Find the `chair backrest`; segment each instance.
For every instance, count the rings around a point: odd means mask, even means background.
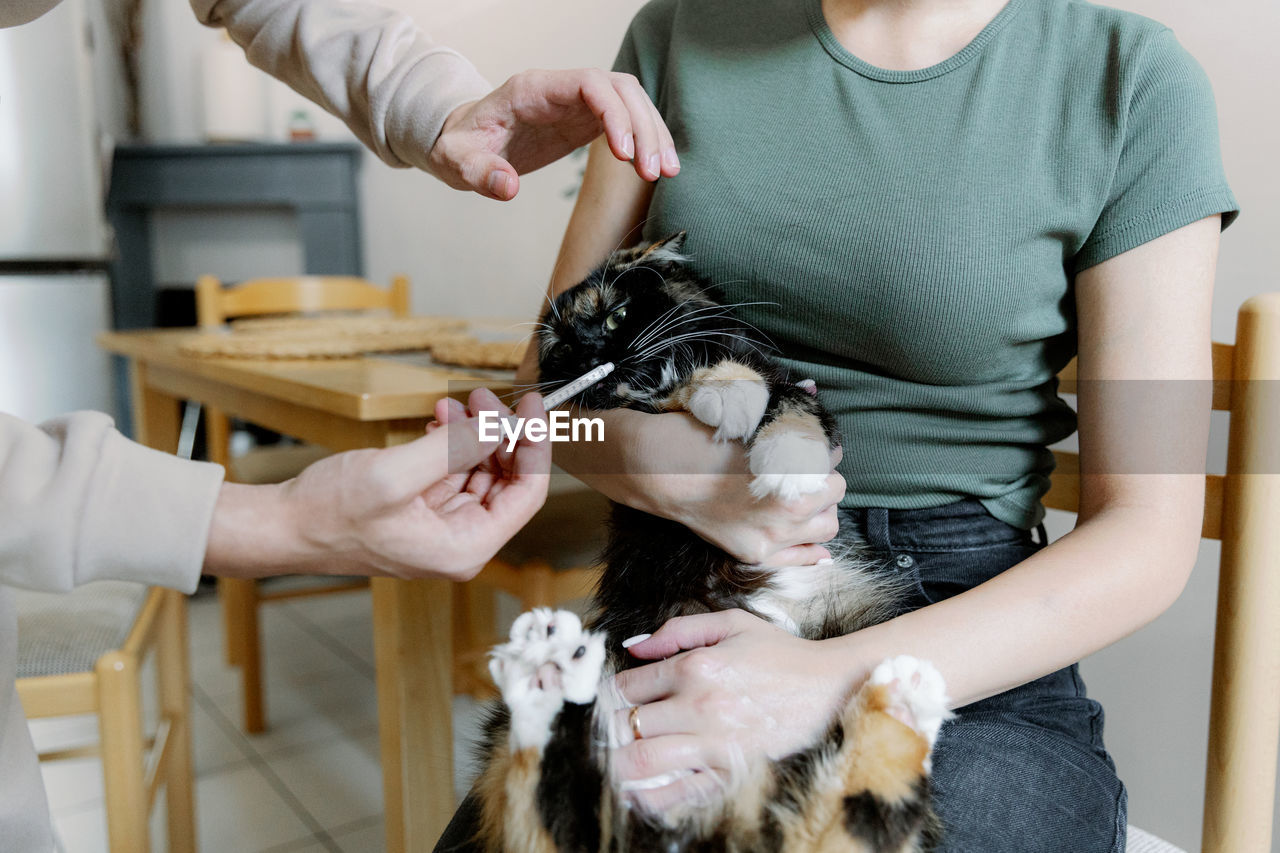
[[[407,278],[400,276],[393,278],[390,288],[382,288],[371,282],[357,277],[337,276],[308,276],[253,279],[225,289],[216,277],[205,275],[197,280],[197,322],[200,327],[221,326],[228,318],[279,313],[388,309],[399,318],[409,314],[409,287]]]
[[[1240,308],[1235,345],[1213,344],[1213,409],[1230,412],[1227,475],[1207,475],[1202,537],[1222,540],[1217,609],[1202,853],[1270,853],[1278,742],[1280,738],[1280,292],[1253,297]],[[1079,504],[1080,467],[1078,454],[1056,451],[1057,465],[1044,506],[1074,512]],[[1076,392],[1076,366],[1074,360],[1059,376],[1062,393]]]

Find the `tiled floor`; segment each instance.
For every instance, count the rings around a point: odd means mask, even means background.
[[[200,849],[205,853],[376,853],[383,849],[382,809],[369,594],[360,592],[276,603],[262,609],[270,731],[251,737],[243,734],[237,672],[224,664],[220,616],[214,596],[205,592],[190,601],[193,728],[197,778],[196,806]],[[43,765],[54,823],[62,853],[106,853],[101,768],[96,759],[75,759]],[[477,706],[466,698],[456,698],[455,786],[461,793],[470,782],[469,741],[476,734]],[[32,730],[41,749],[96,739],[95,717],[36,722]],[[154,850],[164,850],[162,805],[153,819]]]

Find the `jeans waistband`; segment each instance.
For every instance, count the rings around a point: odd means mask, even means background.
[[[1007,545],[1023,545],[1046,541],[1043,525],[1036,528],[1038,538],[1033,538],[1032,532],[1010,525],[992,516],[978,499],[964,499],[947,505],[920,509],[858,508],[844,508],[840,510],[841,536],[857,535],[867,546],[880,551],[908,550],[919,551],[955,551]]]

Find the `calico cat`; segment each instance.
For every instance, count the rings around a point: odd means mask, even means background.
[[[507,643],[495,649],[489,665],[506,703],[491,720],[478,789],[483,819],[478,838],[486,850],[513,853],[563,851],[847,851],[880,853],[930,850],[938,831],[929,803],[929,753],[947,711],[943,682],[930,664],[903,656],[882,663],[816,744],[788,758],[739,769],[714,802],[687,803],[658,814],[645,812],[609,780],[609,749],[633,737],[606,724],[627,704],[601,677],[637,664],[622,648],[622,639],[654,630],[673,616],[740,608],[806,639],[844,635],[893,615],[901,590],[850,550],[821,565],[768,569],[744,565],[675,522],[616,505],[589,630],[571,612],[536,610],[517,619]],[[767,355],[765,341],[684,264],[682,234],[612,255],[604,265],[550,303],[540,322],[536,349],[543,383],[567,382],[606,360],[617,365],[611,376],[579,395],[580,406],[595,410],[624,407],[650,412],[685,411],[715,430],[716,439],[744,442],[755,496],[789,499],[823,490],[832,449],[840,442],[834,421],[818,400],[811,382],[797,382]]]

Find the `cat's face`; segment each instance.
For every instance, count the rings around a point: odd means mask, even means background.
[[[578,401],[589,408],[611,408],[657,393],[674,381],[679,360],[690,356],[697,336],[723,324],[714,308],[716,304],[681,266],[684,259],[679,253],[685,236],[683,232],[652,244],[614,253],[607,262],[577,285],[561,293],[544,312],[538,334],[539,368],[543,382],[571,380],[603,362],[614,362],[616,369],[611,376],[582,394]]]

